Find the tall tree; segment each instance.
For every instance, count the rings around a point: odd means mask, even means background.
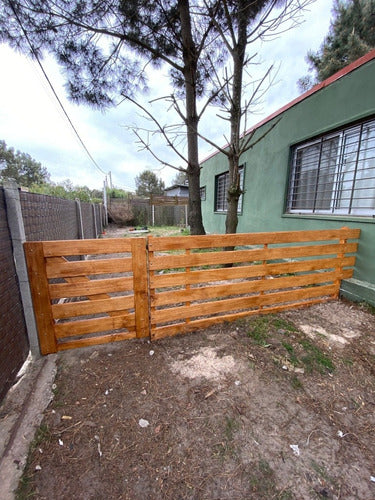
[[[173,85],[182,89],[185,103],[183,118],[186,129],[187,151],[186,171],[189,179],[189,221],[192,234],[204,234],[199,190],[198,127],[197,97],[204,92],[204,85],[207,76],[201,63],[207,50],[211,50],[215,40],[212,34],[212,23],[198,12],[203,9],[201,1],[177,0],[79,0],[35,0],[28,2],[21,0],[0,0],[0,41],[6,41],[26,53],[31,51],[35,58],[45,49],[52,53],[65,70],[70,96],[78,102],[85,102],[97,106],[107,106],[115,103],[118,96],[134,98],[138,90],[146,87],[146,69],[148,62],[157,66],[165,63],[169,66]],[[212,4],[219,4],[219,0],[212,0]]]
[[[333,74],[365,54],[375,47],[375,0],[335,0],[333,11],[333,15],[328,34],[317,53],[310,51],[307,56],[307,60],[310,65],[310,70],[311,74],[301,78],[299,81],[299,86],[301,90],[306,90],[313,85],[324,80]]]
[[[218,91],[218,101],[230,125],[230,133],[227,147],[223,148],[217,146],[211,140],[203,138],[227,156],[229,176],[227,195],[226,233],[235,233],[238,225],[238,205],[240,197],[243,192],[240,182],[240,167],[242,155],[258,142],[275,126],[277,122],[262,135],[257,137],[253,134],[246,134],[247,115],[260,94],[265,92],[264,85],[270,74],[272,67],[268,68],[264,75],[256,82],[252,82],[252,91],[248,94],[244,80],[249,64],[253,61],[256,54],[249,51],[250,47],[258,40],[265,40],[298,24],[303,10],[312,0],[222,0],[220,9],[215,12],[207,6],[210,17],[229,55],[230,67],[226,67],[222,75],[216,70],[214,61],[209,59],[212,74],[215,78]]]
[[[46,168],[41,165],[41,163],[36,161],[28,154],[16,151],[11,147],[9,148],[4,140],[0,140],[0,176],[3,178],[14,178],[18,184],[25,187],[30,187],[34,184],[41,185],[49,180],[49,174]]]
[[[155,173],[150,170],[145,170],[135,178],[136,190],[136,194],[139,196],[143,196],[148,197],[153,194],[158,195],[163,194],[165,186],[164,182],[160,179],[158,179]]]

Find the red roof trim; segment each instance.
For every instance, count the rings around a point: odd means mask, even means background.
[[[290,102],[279,109],[253,126],[245,132],[245,136],[251,132],[252,132],[286,111],[322,89],[330,85],[341,78],[375,58],[375,48],[368,53],[350,64],[334,74],[322,82],[316,85]],[[219,153],[219,151],[215,151],[203,160],[201,163],[203,163],[212,157]],[[223,149],[225,149],[228,145],[227,143]]]

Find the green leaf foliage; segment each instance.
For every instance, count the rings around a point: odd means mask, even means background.
[[[28,154],[16,151],[12,147],[8,147],[4,140],[0,140],[0,161],[1,169],[0,173],[2,179],[11,178],[15,180],[20,186],[29,187],[34,184],[39,185],[49,181],[49,174],[46,168],[41,165],[41,163],[36,161]]]
[[[157,178],[156,174],[150,170],[144,170],[140,175],[135,178],[136,190],[136,194],[139,196],[149,197],[151,194],[158,195],[162,195],[164,191],[165,185],[162,180]]]
[[[310,65],[310,70],[316,74],[315,80],[308,80],[308,76],[300,79],[299,84],[301,90],[305,90],[313,84],[323,81],[338,71],[375,48],[375,0],[335,0],[333,11],[333,17],[328,34],[318,51],[314,52],[310,51],[306,57]]]

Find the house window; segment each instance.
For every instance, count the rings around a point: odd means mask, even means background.
[[[204,187],[200,187],[200,199],[203,201],[207,200],[206,199],[206,186],[202,186]]]
[[[229,185],[229,172],[225,172],[220,174],[215,177],[215,212],[226,212],[228,207],[227,194],[228,189]],[[244,179],[244,165],[239,166],[240,182],[240,186],[243,191]],[[237,212],[241,214],[242,208],[243,195],[241,195],[239,199]]]
[[[315,140],[303,143],[295,147],[292,152],[292,165],[289,189],[287,210],[291,213],[304,213],[358,215],[367,216],[375,214],[375,119],[358,125],[346,128],[334,133],[324,135]]]

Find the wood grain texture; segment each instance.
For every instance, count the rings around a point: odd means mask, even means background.
[[[82,276],[104,274],[112,274],[130,272],[132,269],[132,258],[114,258],[112,259],[89,260],[83,261],[76,261],[72,262],[67,260],[58,262],[54,262],[50,259],[47,260],[46,267],[47,276],[49,279],[56,278],[63,278],[72,276]]]
[[[146,241],[145,239],[135,239],[132,240],[132,267],[134,283],[134,296],[137,338],[145,337],[150,335],[149,310],[149,297],[148,274],[148,267]]]
[[[346,229],[299,231],[287,231],[263,233],[250,233],[222,234],[198,236],[180,237],[172,237],[148,238],[150,251],[159,251],[183,249],[204,248],[216,248],[234,246],[259,245],[268,244],[279,244],[295,242],[306,242],[310,241],[315,242],[320,241],[339,240],[343,238],[350,239],[357,239],[360,234],[360,229]]]
[[[217,265],[231,263],[238,263],[260,261],[265,261],[292,258],[329,255],[334,256],[339,253],[355,253],[357,250],[357,243],[351,243],[343,246],[339,244],[302,246],[298,247],[284,247],[246,250],[197,253],[186,255],[185,254],[177,255],[157,256],[150,260],[150,270],[158,270],[168,268],[178,268],[211,265]]]
[[[48,241],[43,242],[44,255],[47,257],[59,256],[82,255],[110,254],[127,253],[131,252],[131,238],[114,238],[112,239],[97,239],[75,240],[70,240]]]
[[[88,279],[84,281],[74,281],[70,283],[64,283],[50,284],[49,289],[51,298],[55,299],[77,297],[99,294],[120,292],[133,290],[133,276],[128,277],[100,279],[92,280]]]
[[[57,352],[57,342],[54,333],[54,321],[50,305],[52,300],[49,295],[48,282],[45,265],[43,249],[43,244],[39,242],[27,242],[23,244],[27,264],[30,287],[33,302],[34,312],[38,332],[40,352],[44,355]]]
[[[247,311],[237,312],[233,314],[227,314],[219,315],[208,318],[194,320],[189,323],[180,323],[155,327],[151,333],[152,340],[157,340],[166,337],[190,332],[200,328],[206,328],[214,324],[225,322],[229,322],[255,315],[270,314],[281,312],[285,310],[307,307],[334,299],[331,296],[326,298],[322,298],[268,307],[265,309],[256,309]]]

